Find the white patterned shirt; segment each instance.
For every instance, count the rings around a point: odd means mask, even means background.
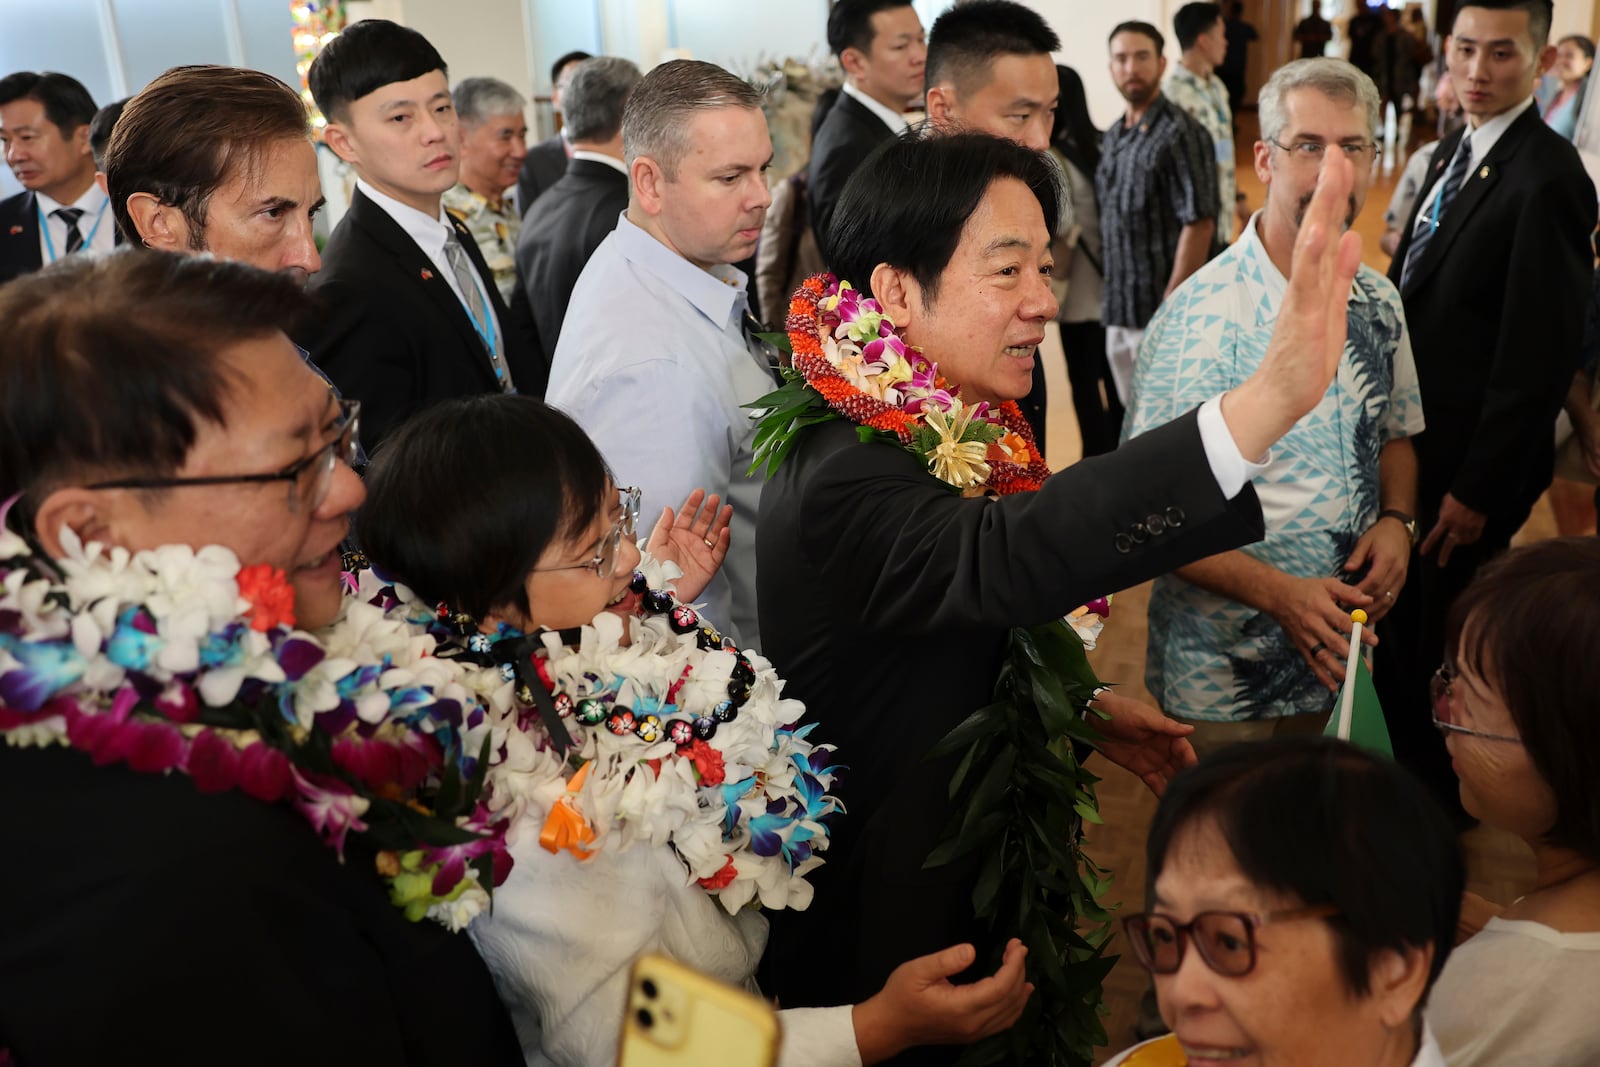
[[[1214,244],[1217,248],[1228,246],[1233,230],[1236,193],[1235,152],[1234,133],[1228,95],[1225,85],[1214,72],[1204,80],[1180,63],[1174,65],[1163,90],[1172,101],[1198,121],[1212,139],[1218,179],[1219,208]]]
[[[1324,399],[1274,446],[1269,463],[1254,478],[1266,525],[1266,539],[1240,550],[1284,573],[1300,577],[1335,577],[1380,510],[1378,456],[1387,442],[1420,433],[1425,423],[1400,296],[1387,277],[1363,265],[1353,282],[1345,354]],[[1171,575],[1157,579],[1151,596],[1146,681],[1153,696],[1168,714],[1201,721],[1236,721],[1327,711],[1335,698],[1316,679],[1290,638],[1270,616]],[[1263,361],[1289,283],[1268,257],[1257,231],[1258,213],[1234,245],[1195,273],[1160,308],[1146,332],[1137,361],[1123,436],[1135,436],[1167,422],[1206,399],[1243,383]]]

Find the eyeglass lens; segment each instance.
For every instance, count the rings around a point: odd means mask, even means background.
[[[596,565],[598,577],[607,578],[614,576],[621,543],[624,537],[631,538],[636,536],[642,495],[640,489],[623,487],[618,490],[621,500],[621,513],[609,536],[602,540]]]
[[[308,474],[310,481],[309,507],[313,512],[325,501],[330,490],[335,470],[340,460],[354,468],[358,454],[359,410],[348,415],[338,435],[319,455],[290,487],[290,510],[295,510],[300,500],[306,498],[302,488]]]
[[[1127,927],[1136,955],[1143,966],[1157,974],[1174,974],[1181,965],[1186,942],[1192,942],[1205,963],[1218,974],[1231,977],[1241,976],[1253,969],[1255,961],[1253,929],[1246,916],[1227,912],[1204,912],[1182,927],[1162,915],[1130,916]]]

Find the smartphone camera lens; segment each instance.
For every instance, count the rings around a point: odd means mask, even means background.
[[[637,1021],[641,1028],[648,1029],[654,1026],[654,1018],[650,1010],[645,1008],[639,1008],[636,1013]]]
[[[654,982],[647,978],[640,982],[640,990],[647,999],[656,999],[658,995],[658,990]]]

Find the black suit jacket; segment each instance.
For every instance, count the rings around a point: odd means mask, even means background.
[[[294,337],[344,395],[362,401],[362,440],[370,452],[393,427],[417,410],[444,399],[498,390],[493,366],[468,313],[441,272],[398,223],[357,188],[348,213],[336,227],[322,254],[322,269],[307,285],[315,307]],[[537,341],[510,315],[471,235],[460,222],[447,215],[482,281],[502,331],[508,368],[515,382],[537,378]]]
[[[0,807],[12,814],[0,822],[0,843],[11,875],[0,880],[0,1050],[9,1049],[19,1064],[159,1063],[168,1065],[411,1064],[522,1064],[519,1042],[484,965],[465,933],[453,934],[430,919],[413,924],[394,906],[373,870],[373,855],[351,842],[343,862],[289,806],[264,804],[241,793],[201,794],[187,776],[136,773],[121,765],[96,767],[87,754],[62,748],[22,749],[0,745]]]
[[[584,159],[573,159],[561,180],[554,184],[526,214],[515,253],[519,281],[527,297],[547,367],[551,364],[563,321],[577,279],[599,243],[615,229],[619,217],[628,205],[629,185],[627,176],[606,164]]]
[[[1596,194],[1573,147],[1543,123],[1535,106],[1517,118],[1466,179],[1415,269],[1410,285],[1401,288],[1427,426],[1416,442],[1419,464],[1419,518],[1431,518],[1446,491],[1473,509],[1500,517],[1526,511],[1550,483],[1553,460],[1553,423],[1572,378],[1580,345],[1585,302],[1594,275],[1588,237],[1596,222]],[[1459,132],[1441,142],[1389,270],[1398,287],[1418,214],[1446,169],[1462,136]]]
[[[876,147],[895,138],[896,133],[862,104],[847,93],[841,93],[816,133],[807,170],[807,184],[813,232],[825,260],[829,254],[829,245],[825,239],[834,208],[849,178]]]
[[[19,276],[41,269],[43,265],[35,195],[31,190],[27,190],[0,201],[0,285]]]
[[[1261,538],[1264,526],[1254,491],[1248,486],[1231,501],[1223,498],[1210,471],[1193,414],[1050,477],[1041,491],[993,500],[962,498],[936,481],[909,452],[877,442],[861,442],[853,425],[837,420],[807,429],[762,496],[758,538],[758,602],[764,651],[818,724],[814,738],[838,745],[837,761],[851,768],[836,789],[848,812],[833,821],[833,840],[814,879],[815,898],[808,911],[774,913],[761,987],[789,1007],[858,1002],[876,991],[896,965],[965,940],[977,944],[981,961],[994,941],[973,921],[971,899],[976,870],[964,861],[925,871],[921,864],[944,836],[949,809],[947,787],[959,757],[928,761],[928,750],[971,712],[991,702],[1009,630],[1061,617],[1092,598],[1142,582],[1184,564]],[[1116,536],[1124,531],[1141,541],[1119,551]],[[1174,526],[1149,536],[1133,525]]]
[[[569,156],[564,139],[558,134],[528,149],[517,183],[519,208],[525,217],[538,198],[560,180],[567,170]]]

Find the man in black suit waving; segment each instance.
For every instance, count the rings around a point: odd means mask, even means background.
[[[65,74],[19,72],[0,79],[0,142],[8,164],[25,191],[0,202],[0,284],[82,250],[108,251],[115,243],[116,227],[107,209],[108,199],[95,180],[96,168],[89,144],[89,125],[97,109],[85,87]]]
[[[825,250],[827,230],[835,204],[851,174],[874,148],[908,128],[902,113],[915,107],[924,90],[924,70],[928,51],[921,21],[908,0],[838,0],[830,10],[827,29],[828,44],[848,77],[840,95],[815,135],[806,178],[813,230],[820,248]]]
[[[548,374],[573,288],[591,254],[613,229],[628,204],[629,182],[623,159],[622,120],[625,103],[642,76],[636,64],[618,57],[601,57],[582,62],[572,77],[564,96],[565,129],[573,151],[566,173],[526,214],[516,250],[518,280],[530,307],[541,345],[544,375]]]
[[[1419,485],[1411,588],[1381,627],[1374,678],[1385,708],[1397,758],[1420,774],[1449,806],[1460,805],[1448,755],[1428,715],[1430,678],[1444,657],[1444,624],[1449,607],[1483,562],[1505,548],[1553,477],[1553,422],[1571,380],[1580,344],[1586,296],[1594,273],[1588,238],[1596,223],[1596,197],[1574,148],[1546,127],[1532,101],[1533,85],[1555,58],[1548,41],[1552,5],[1549,0],[1470,0],[1458,9],[1446,52],[1451,76],[1469,120],[1466,129],[1442,142],[1391,265],[1390,278],[1399,285],[1413,342],[1427,431],[1418,439]]]
[[[441,209],[441,198],[458,177],[460,134],[442,57],[419,33],[386,20],[367,20],[354,25],[320,52],[308,76],[317,105],[329,119],[324,140],[359,176],[349,212],[335,229],[323,252],[323,269],[308,286],[321,308],[296,337],[345,395],[363,402],[363,438],[370,449],[405,416],[437,400],[482,392],[514,390],[519,371],[529,373],[534,338],[514,324],[470,233]]]

